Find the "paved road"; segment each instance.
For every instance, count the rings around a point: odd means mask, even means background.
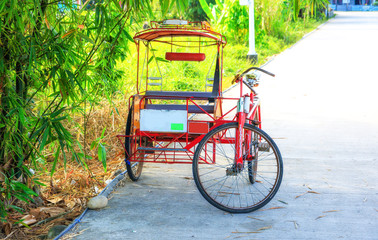
[[[332,20],[288,50],[278,56],[264,68],[277,74],[275,79],[267,77],[263,78],[259,90],[262,101],[264,123],[263,127],[275,140],[281,149],[285,167],[283,183],[276,197],[261,211],[248,214],[233,215],[225,213],[211,206],[200,195],[191,179],[191,165],[150,165],[145,168],[140,182],[134,183],[128,182],[114,192],[107,208],[99,211],[89,211],[79,226],[79,230],[87,229],[74,239],[272,239],[378,239],[378,165],[378,74],[378,13],[363,12],[347,13],[339,12],[336,18]]]

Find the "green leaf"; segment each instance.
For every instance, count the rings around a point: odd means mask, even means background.
[[[28,203],[30,202],[28,201],[33,199],[27,195],[29,194],[23,192],[21,193],[15,189],[12,190],[14,190],[12,196],[26,203]]]
[[[119,116],[120,114],[117,107],[114,107],[116,111],[116,112]]]
[[[158,61],[165,62],[169,62],[169,61],[165,59],[160,57],[156,57],[157,62]]]
[[[6,116],[6,117],[10,117],[18,110],[14,108],[15,109],[10,110]]]
[[[53,122],[58,122],[63,120],[67,118],[67,116],[64,116],[50,120]]]
[[[90,148],[92,150],[97,147],[98,143],[98,141],[96,140],[94,141],[92,141]]]
[[[47,186],[43,183],[38,181],[39,180],[34,180],[33,178],[33,183],[35,183],[41,186]]]
[[[132,42],[134,41],[132,36],[124,29],[123,28],[123,32],[122,30],[123,34],[127,37],[126,38]]]
[[[219,0],[215,0],[217,7],[222,10],[223,8],[223,3]]]
[[[46,144],[47,139],[50,133],[50,126],[48,125],[44,132],[42,140],[40,146],[39,150],[41,153],[44,148]]]
[[[122,9],[120,5],[120,2],[116,0],[112,0],[115,6],[118,10],[122,11]]]
[[[52,112],[50,116],[51,118],[55,118],[56,117],[64,111],[67,109],[64,107],[62,107],[62,108],[54,112]]]
[[[149,60],[148,59],[148,64],[149,64],[153,61],[154,57],[155,56],[151,56]]]
[[[107,171],[106,158],[106,150],[105,146],[100,143],[99,142],[98,149],[98,157],[100,162],[102,162],[105,173]]]
[[[54,159],[51,171],[51,174],[50,174],[52,177],[56,169],[56,165],[58,160],[61,146],[58,146],[58,147],[54,154]]]
[[[23,222],[23,219],[20,220],[14,223],[17,224],[21,224],[25,227],[29,229],[31,229],[31,227]]]
[[[160,2],[159,0],[162,12],[163,15],[166,15],[167,12],[169,7],[169,0],[160,0]]]
[[[92,1],[89,0],[85,0],[87,1],[84,1],[84,4],[80,7],[82,8],[78,11],[79,15],[84,9],[85,11],[87,4],[88,6],[88,3]]]
[[[9,207],[13,209],[22,214],[24,213],[24,210],[21,208],[17,206],[13,205],[9,205]]]
[[[94,22],[96,27],[98,27],[98,26],[100,22],[100,16],[101,18],[100,13],[100,6],[98,5],[96,5],[95,10],[95,20]]]
[[[103,130],[100,138],[103,139],[106,129],[106,128],[105,126]]]
[[[37,136],[39,136],[39,133],[45,129],[47,127],[48,123],[44,118],[43,121],[44,122],[41,127],[34,132],[30,138],[31,139],[33,139]]]
[[[26,193],[30,195],[38,196],[33,190],[29,188],[24,184],[16,181],[12,181],[12,182],[17,188],[21,189]],[[26,196],[24,197],[31,198],[27,196]]]
[[[201,6],[204,11],[208,17],[209,19],[214,20],[215,20],[215,18],[212,12],[212,11],[206,1],[207,0],[199,0]]]
[[[90,44],[95,44],[95,43],[91,38],[84,34],[80,32],[77,32],[80,37],[85,39],[86,41],[92,43]]]

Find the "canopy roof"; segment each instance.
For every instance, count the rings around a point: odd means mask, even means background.
[[[222,44],[226,44],[227,42],[225,37],[219,33],[212,31],[207,23],[203,22],[188,22],[184,21],[188,24],[183,25],[175,24],[162,24],[162,22],[151,22],[154,26],[146,30],[137,33],[134,37],[134,41],[138,41],[138,40],[150,42],[160,38],[167,37],[174,37],[178,36],[183,37],[197,37],[195,36],[209,38],[217,42]]]

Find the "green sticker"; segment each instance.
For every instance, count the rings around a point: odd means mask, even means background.
[[[184,124],[182,123],[171,123],[171,130],[184,130]]]

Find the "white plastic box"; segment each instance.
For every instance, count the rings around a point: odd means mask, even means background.
[[[161,132],[187,132],[187,111],[181,110],[165,110],[145,109],[141,109],[140,112],[140,131]]]

